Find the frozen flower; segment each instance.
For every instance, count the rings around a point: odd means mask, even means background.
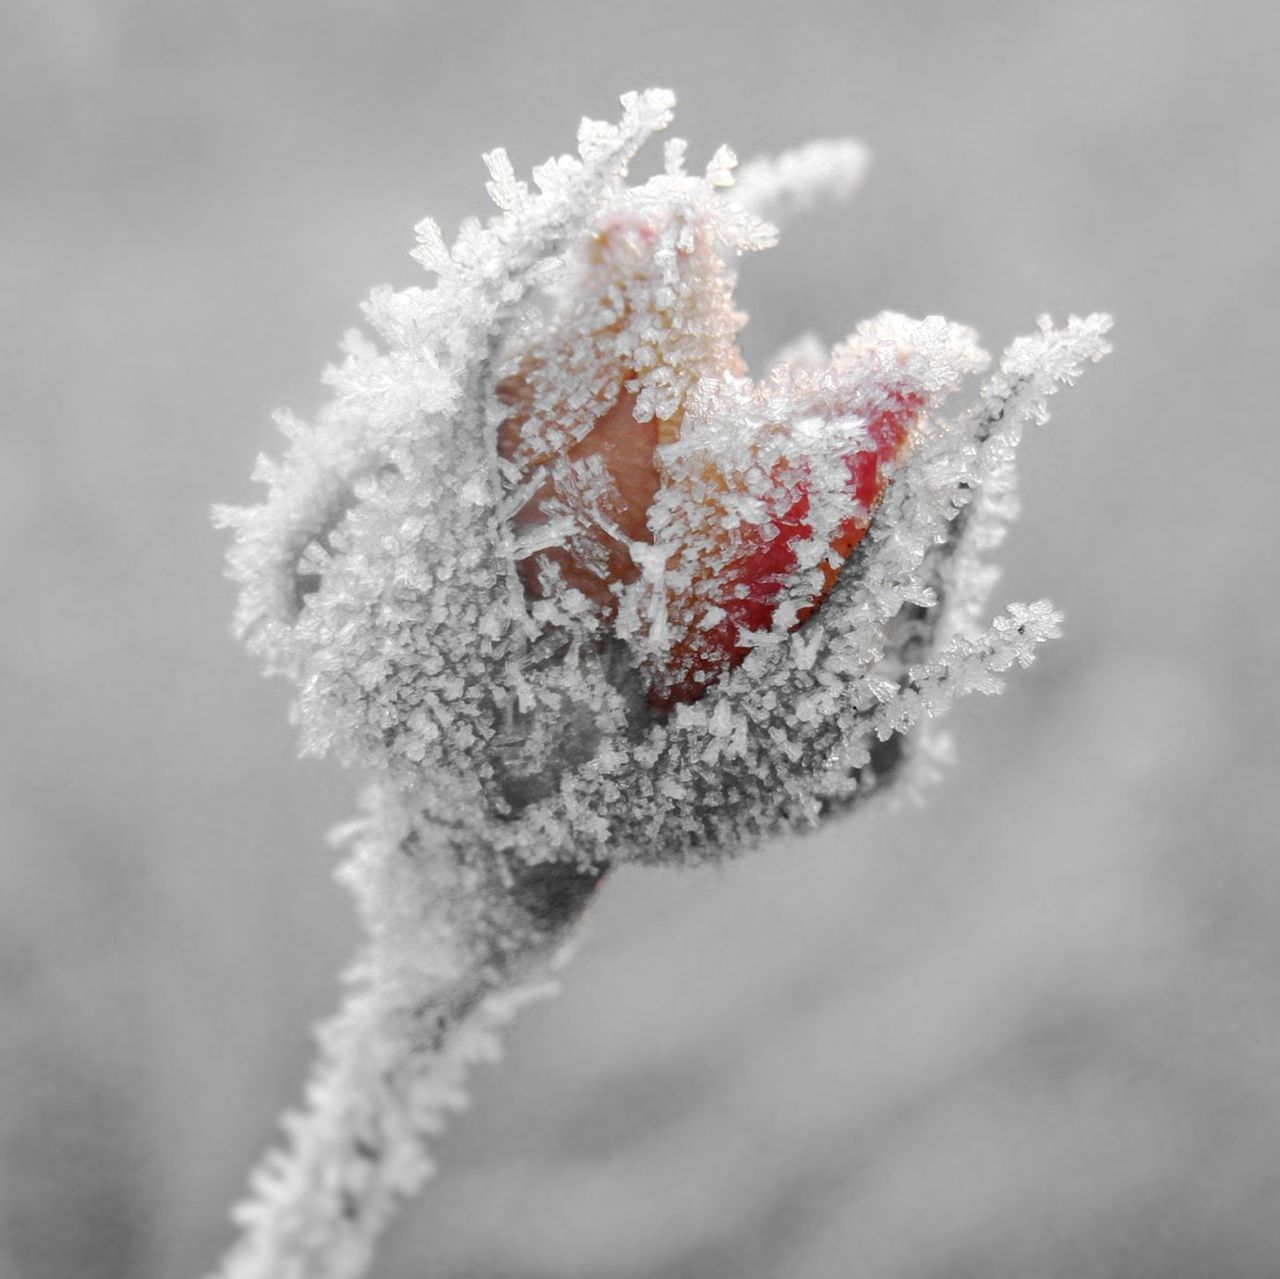
[[[260,462],[267,501],[223,516],[238,531],[231,571],[242,586],[238,628],[269,669],[294,679],[304,748],[336,753],[374,778],[345,869],[369,934],[348,1005],[327,1031],[305,1114],[289,1121],[291,1147],[264,1165],[226,1276],[307,1279],[358,1275],[389,1212],[430,1171],[422,1141],[458,1102],[461,1071],[560,945],[604,870],[623,861],[687,863],[727,855],[850,809],[900,775],[923,726],[966,691],[990,691],[1058,630],[1059,617],[1043,600],[980,620],[994,573],[982,562],[1013,510],[1013,451],[1025,423],[1044,419],[1046,397],[1105,352],[1106,317],[1077,318],[1014,343],[968,408],[943,407],[988,361],[970,330],[935,317],[876,316],[829,352],[805,338],[753,381],[738,347],[733,291],[740,256],[775,242],[774,218],[855,184],[866,160],[856,143],[824,143],[743,169],[723,147],[701,174],[686,173],[684,143],[668,142],[663,173],[632,187],[625,180],[635,150],[671,118],[671,94],[627,94],[618,126],[583,121],[577,153],[538,167],[530,190],[500,150],[486,156],[497,217],[464,223],[451,249],[431,221],[420,224],[416,257],[437,279],[431,289],[375,290],[364,311],[382,344],[350,335],[331,402],[312,427],[281,417],[293,446],[283,463]]]

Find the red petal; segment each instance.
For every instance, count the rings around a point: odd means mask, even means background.
[[[798,566],[797,546],[812,535],[809,493],[802,489],[789,508],[762,525],[742,525],[740,538],[750,549],[732,561],[722,573],[723,592],[717,602],[725,616],[709,627],[693,631],[677,640],[650,691],[650,704],[659,711],[698,700],[715,681],[742,662],[751,648],[740,643],[741,632],[770,630],[779,600]],[[888,482],[887,466],[900,459],[906,451],[910,428],[923,407],[923,396],[893,392],[890,406],[873,417],[867,430],[876,447],[848,455],[849,481],[845,493],[861,509],[843,521],[830,544],[837,566],[822,561],[823,584],[809,605],[799,610],[794,629],[801,625],[818,609],[837,581],[840,569],[865,536]]]

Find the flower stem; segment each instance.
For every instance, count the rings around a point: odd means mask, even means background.
[[[426,1147],[451,1113],[465,1107],[464,1078],[469,1064],[497,1056],[496,1030],[526,1002],[550,991],[546,980],[604,872],[557,864],[519,866],[417,819],[393,839],[386,806],[357,828],[353,857],[344,870],[370,927],[370,941],[348,974],[350,991],[341,1011],[318,1031],[320,1054],[307,1086],[305,1109],[284,1117],[287,1145],[268,1154],[252,1179],[252,1197],[232,1214],[244,1233],[219,1270],[219,1279],[356,1279],[367,1271],[377,1238],[399,1208],[435,1169]]]

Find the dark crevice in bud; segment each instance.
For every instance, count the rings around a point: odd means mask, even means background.
[[[585,868],[575,864],[553,862],[518,868],[512,890],[514,900],[540,930],[549,933],[565,928],[579,917],[608,872],[608,864],[595,864]]]
[[[562,777],[594,759],[604,735],[594,709],[585,703],[574,703],[558,714],[541,707],[521,712],[509,703],[494,710],[495,720],[500,725],[490,742],[489,756],[496,785],[495,814],[515,822],[530,805],[550,798],[559,789]],[[604,637],[592,646],[587,660],[596,662],[608,685],[623,698],[626,705],[626,737],[633,745],[642,739],[654,720],[646,704],[643,675],[628,643],[615,637]],[[545,636],[549,646],[546,661],[560,662],[569,648],[568,642]]]

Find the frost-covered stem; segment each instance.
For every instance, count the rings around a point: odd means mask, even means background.
[[[426,1143],[465,1102],[462,1084],[468,1064],[496,1056],[495,1031],[526,1001],[548,991],[546,979],[603,872],[554,864],[520,868],[452,833],[411,820],[394,832],[395,814],[383,810],[355,830],[353,855],[344,871],[370,928],[371,940],[348,974],[350,993],[340,1012],[319,1030],[320,1056],[307,1087],[305,1109],[284,1118],[287,1146],[269,1153],[252,1180],[253,1197],[233,1214],[244,1234],[219,1271],[219,1279],[355,1279],[366,1272],[377,1239],[401,1203],[413,1196],[434,1169]]]

